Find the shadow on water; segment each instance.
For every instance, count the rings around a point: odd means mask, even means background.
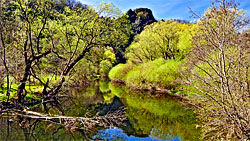
[[[197,124],[195,116],[192,110],[180,104],[177,100],[169,98],[165,95],[150,96],[148,93],[136,93],[131,91],[124,87],[119,86],[115,86],[107,82],[99,82],[90,87],[69,91],[69,96],[60,98],[58,102],[60,106],[53,104],[48,104],[45,109],[42,104],[31,107],[31,110],[48,115],[59,115],[67,118],[58,120],[50,120],[43,118],[39,118],[35,119],[31,117],[21,116],[13,116],[5,115],[0,118],[0,140],[73,140],[83,140],[87,139],[92,140],[198,140],[199,136],[199,130],[195,128]],[[72,120],[71,117],[80,117],[77,119]]]

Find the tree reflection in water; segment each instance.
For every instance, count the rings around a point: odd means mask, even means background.
[[[186,108],[174,100],[161,96],[148,96],[148,94],[143,93],[139,94],[131,91],[123,87],[118,87],[107,83],[102,82],[89,88],[75,91],[71,90],[69,97],[61,97],[58,102],[62,105],[59,111],[58,106],[47,104],[47,108],[45,109],[40,105],[34,107],[30,107],[32,111],[41,113],[41,115],[30,114],[15,116],[6,116],[0,118],[0,140],[83,140],[87,139],[90,140],[94,139],[111,140],[133,140],[137,139],[150,140],[197,140],[199,136],[199,130],[195,128],[197,122],[192,110]],[[60,115],[60,120],[58,116],[50,116],[53,115]]]

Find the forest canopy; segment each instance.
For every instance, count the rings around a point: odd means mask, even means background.
[[[132,43],[127,49],[127,53],[126,55],[128,59],[133,61],[140,62],[145,62],[152,61],[158,58],[171,59],[175,59],[179,60],[183,59],[186,54],[188,53],[192,46],[191,38],[191,34],[195,32],[195,28],[197,28],[197,25],[192,23],[188,24],[179,23],[174,21],[169,20],[167,21],[160,21],[156,23],[154,23],[146,27],[141,34],[137,35]]]
[[[10,91],[12,84],[16,85],[18,101],[22,102],[27,94],[32,92],[28,90],[26,86],[35,85],[41,86],[43,95],[53,95],[57,94],[64,84],[74,77],[74,74],[80,73],[80,67],[84,68],[87,74],[88,71],[96,71],[90,66],[100,66],[101,60],[105,60],[105,51],[111,51],[127,42],[130,30],[128,22],[125,18],[113,18],[114,15],[120,15],[119,10],[115,9],[113,5],[107,4],[102,4],[97,12],[92,8],[69,1],[59,1],[45,0],[41,1],[31,0],[19,0],[11,1],[5,0],[1,2],[1,23],[0,27],[1,33],[1,51],[1,74],[0,78],[2,87],[4,85],[7,89],[6,93],[9,99]],[[83,63],[90,58],[92,62]],[[114,63],[114,60],[110,59],[110,64]]]

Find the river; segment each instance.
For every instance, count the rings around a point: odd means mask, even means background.
[[[83,130],[78,130],[71,127],[78,127],[84,124],[67,123],[63,125],[57,122],[21,117],[14,117],[9,115],[5,115],[0,118],[0,140],[172,140],[176,141],[183,140],[199,140],[200,130],[196,128],[197,124],[196,117],[191,108],[182,105],[175,99],[165,94],[152,94],[145,92],[134,92],[122,86],[116,86],[107,82],[98,82],[86,88],[66,91],[68,96],[60,98],[59,103],[48,105],[44,108],[41,104],[30,107],[30,110],[49,115],[62,115],[70,117],[85,117],[90,118],[96,116],[101,117],[123,109],[126,120],[119,120],[119,122],[109,120],[102,120],[102,122],[108,122],[109,124],[98,127],[89,127]],[[123,114],[122,112],[118,114]]]

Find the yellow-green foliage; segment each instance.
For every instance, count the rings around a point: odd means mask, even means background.
[[[109,81],[99,81],[99,86],[100,90],[102,93],[106,93],[110,91],[109,86]]]
[[[127,73],[131,70],[133,69],[134,65],[130,63],[126,63],[128,64],[119,64],[110,70],[109,74],[109,78],[115,80],[121,80],[125,81]]]
[[[40,97],[35,94],[32,93],[34,92],[38,92],[42,90],[42,86],[26,86],[26,88],[28,92],[25,98],[27,101],[28,99],[28,101],[33,99],[34,100],[39,100],[42,98]],[[6,94],[7,92],[7,88],[5,87],[0,87],[0,102],[7,101],[8,97]],[[16,98],[16,94],[18,86],[17,84],[15,84],[11,85],[12,89],[11,87],[9,91],[10,93],[9,99]]]
[[[151,61],[147,63],[139,65],[129,72],[126,78],[126,83],[130,86],[135,87],[148,88],[153,87],[170,88],[174,88],[177,84],[178,83],[174,82],[178,77],[179,76],[178,74],[179,66],[181,63],[180,61],[170,60],[165,60],[161,58],[153,61]]]
[[[34,93],[41,93],[44,87],[40,82],[33,81],[35,82],[33,83],[27,83],[25,87],[27,94],[25,98],[27,100],[33,100],[31,99],[39,100],[42,98],[38,96]],[[11,84],[10,85],[10,89],[9,91],[10,95],[9,97],[10,99],[15,98],[13,99],[17,98],[16,94],[18,89],[19,83],[18,83],[13,80],[15,79],[11,77],[10,80]],[[7,90],[7,79],[5,78],[3,82],[3,87],[0,87],[0,102],[4,101],[8,101],[7,100],[8,97],[6,96]],[[55,75],[41,75],[43,79],[40,80],[44,82],[42,83],[46,83],[48,79],[51,85],[55,85],[57,81],[59,78],[59,76]],[[31,77],[32,80],[35,78]]]
[[[106,75],[104,76],[108,75],[109,72],[113,66],[114,63],[116,63],[116,59],[115,54],[111,51],[112,49],[113,48],[106,50],[103,55],[103,59],[100,63],[99,68],[100,66],[100,74],[102,75]]]
[[[42,78],[41,80],[44,82],[42,83],[46,83],[49,79],[49,83],[53,85],[56,84],[60,77],[59,75],[48,74],[46,75],[41,75],[41,79]]]
[[[100,67],[100,73],[106,75],[104,74],[108,74],[108,73],[112,67],[112,63],[111,62],[107,60],[103,60],[102,62],[101,60]]]
[[[196,32],[197,26],[196,24],[184,24],[172,21],[160,21],[146,27],[145,29],[141,34],[137,35],[131,45],[127,48],[126,53],[126,57],[130,60],[137,62],[143,62],[152,61],[158,58],[171,59],[183,59],[185,55],[189,52],[193,45],[191,40],[192,36],[190,35]]]
[[[181,63],[181,61],[171,60],[167,60],[160,58],[159,59],[135,66],[134,65],[134,68],[132,64],[120,64],[115,67],[111,70],[109,75],[110,79],[113,79],[122,80],[126,82],[126,84],[132,87],[143,88],[149,88],[154,87],[167,88],[172,89],[178,84],[174,81],[179,77],[178,71]]]
[[[116,62],[116,58],[114,53],[110,50],[106,50],[104,53],[104,58],[110,60],[111,63],[115,63]]]
[[[128,86],[139,88],[148,88],[157,87],[170,89],[174,89],[178,84],[176,81],[179,76],[179,68],[183,61],[185,57],[190,51],[193,45],[191,39],[192,39],[192,35],[198,31],[198,27],[197,24],[186,24],[180,23],[173,21],[160,21],[150,25],[145,28],[145,29],[141,34],[137,35],[131,45],[126,49],[126,55],[128,62],[132,62],[140,65],[137,65],[126,74],[119,73],[125,68],[122,67],[127,65],[119,66],[113,69],[118,73],[111,72],[113,73],[109,75],[111,79],[115,78],[116,79],[125,81]],[[142,62],[144,64],[138,64]]]

